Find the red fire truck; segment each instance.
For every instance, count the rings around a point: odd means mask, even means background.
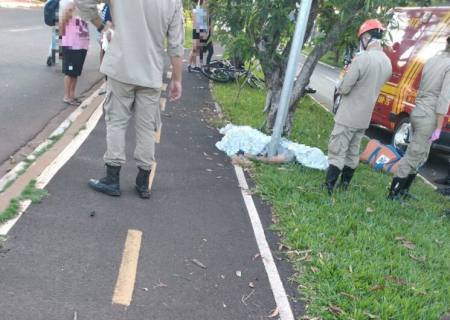
[[[393,133],[392,143],[398,148],[405,149],[410,137],[409,115],[414,107],[418,88],[424,63],[438,52],[446,48],[446,39],[450,34],[450,7],[428,7],[426,8],[398,8],[394,10],[394,18],[388,29],[388,45],[385,50],[392,62],[393,74],[389,81],[383,87],[376,103],[372,118],[372,124],[383,127]],[[450,152],[450,115],[447,114],[441,138],[433,144],[433,148]]]

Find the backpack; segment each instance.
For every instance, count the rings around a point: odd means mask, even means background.
[[[60,0],[50,0],[45,4],[44,9],[44,21],[46,25],[51,26],[55,26],[56,20],[56,15],[57,11],[59,8],[59,4]]]
[[[372,166],[376,170],[382,170],[382,171],[395,174],[400,160],[402,157],[401,155],[395,147],[391,145],[384,145],[376,139],[371,139],[367,144],[366,148],[360,156],[360,160]]]

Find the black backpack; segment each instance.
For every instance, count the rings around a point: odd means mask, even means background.
[[[59,8],[59,4],[60,0],[50,0],[45,4],[44,9],[44,21],[46,25],[51,26],[55,26],[56,20],[56,13]]]

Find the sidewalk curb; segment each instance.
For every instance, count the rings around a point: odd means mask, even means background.
[[[49,138],[40,145],[26,158],[34,161],[30,163],[23,161],[14,168],[14,172],[9,175],[2,178],[2,180],[11,185],[0,194],[0,214],[9,206],[11,200],[19,197],[24,187],[28,185],[32,180],[36,180],[36,188],[43,189],[51,179],[59,170],[71,157],[86,139],[91,131],[94,129],[102,114],[102,100],[97,102],[102,96],[98,94],[104,89],[104,84],[96,90],[74,111],[70,115],[49,137]],[[25,200],[20,202],[20,208],[14,217],[0,225],[0,235],[6,235],[30,205],[31,201]],[[35,155],[43,150],[46,150],[41,154]],[[55,141],[55,137],[61,138]]]

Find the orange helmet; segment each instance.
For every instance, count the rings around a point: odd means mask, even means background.
[[[377,29],[383,31],[385,30],[385,28],[381,22],[377,19],[368,19],[370,20],[366,20],[361,26],[358,32],[358,38],[363,34],[371,30],[373,30]]]

